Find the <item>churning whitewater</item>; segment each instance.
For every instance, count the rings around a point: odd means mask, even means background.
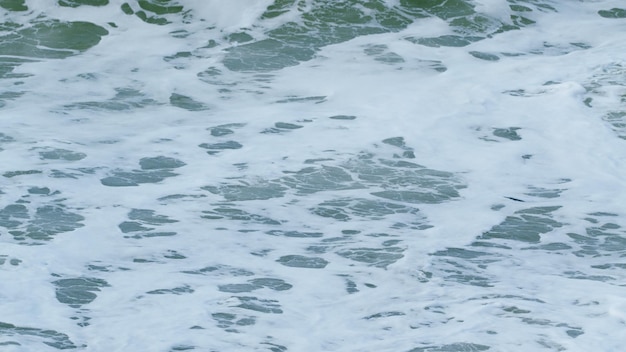
[[[215,351],[333,352],[588,351],[621,351],[626,323],[626,6],[617,0],[0,0],[0,344],[2,351]]]

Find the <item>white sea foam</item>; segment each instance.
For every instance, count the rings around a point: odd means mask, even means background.
[[[620,1],[546,2],[552,9],[525,2],[535,23],[459,46],[421,44],[418,40],[458,34],[447,19],[429,17],[402,28],[317,45],[308,59],[264,71],[225,65],[236,49],[271,37],[270,31],[291,22],[304,26],[300,12],[315,9],[316,1],[285,7],[283,16],[261,18],[272,1],[188,1],[183,12],[160,16],[171,22],[162,26],[147,23],[135,14],[143,9],[131,1],[132,15],[123,14],[123,1],[112,1],[106,6],[69,8],[43,1],[27,0],[28,12],[6,14],[3,19],[26,25],[40,15],[54,20],[91,22],[108,30],[99,43],[85,52],[62,59],[41,58],[15,67],[16,78],[3,78],[3,92],[20,93],[15,98],[0,96],[0,153],[4,166],[0,182],[0,342],[6,351],[77,349],[87,351],[263,350],[280,351],[440,351],[619,350],[625,321],[625,193],[626,155],[620,128],[626,72],[622,56],[624,18],[603,18],[598,12],[623,6]],[[510,7],[502,2],[480,0],[475,10],[495,20],[510,21]],[[386,1],[388,8],[400,8],[402,1]],[[275,56],[272,65],[286,57]]]

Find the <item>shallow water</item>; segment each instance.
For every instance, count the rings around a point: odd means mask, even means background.
[[[620,0],[492,0],[255,0],[130,0],[4,0],[0,4],[0,214],[0,346],[7,351],[103,350],[198,351],[620,351],[626,319],[625,144],[626,48],[626,9]]]

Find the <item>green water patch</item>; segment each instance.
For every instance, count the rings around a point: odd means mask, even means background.
[[[355,120],[357,117],[353,115],[335,115],[327,117],[330,119],[337,120]]]
[[[160,156],[155,157],[145,157],[140,159],[139,163],[142,170],[150,170],[173,169],[182,167],[187,164],[175,158],[170,157]]]
[[[464,342],[458,342],[460,343],[455,343],[443,345],[431,345],[423,347],[418,347],[410,350],[409,352],[472,352],[488,351],[491,348],[489,346],[480,344]]]
[[[195,292],[195,290],[187,285],[183,285],[185,286],[176,287],[171,289],[162,289],[152,290],[145,293],[149,294],[156,295],[173,294],[176,295],[189,294]]]
[[[369,45],[364,48],[363,52],[367,55],[373,57],[377,61],[383,63],[392,65],[397,64],[404,63],[405,61],[403,57],[394,52],[389,51],[388,45]]]
[[[506,20],[478,12],[473,1],[465,0],[437,0],[415,1],[408,0],[401,2],[407,6],[420,11],[428,16],[435,16],[447,22],[454,33],[435,37],[410,37],[406,40],[419,44],[432,47],[462,47],[483,39],[505,32],[518,29],[536,23],[532,18],[537,12],[556,11],[550,6],[541,1],[529,0],[509,0],[509,18]],[[497,55],[477,52],[471,52],[470,54],[480,59],[491,61],[495,61],[499,59]]]
[[[442,19],[447,19],[471,15],[475,13],[473,5],[470,2],[462,0],[402,0],[400,3],[409,8],[414,9],[418,9],[422,12],[437,16]]]
[[[22,260],[15,258],[11,258],[7,255],[0,255],[0,265],[4,265],[6,263],[10,264],[12,266],[19,266],[22,262]]]
[[[597,281],[604,282],[608,282],[616,280],[616,278],[612,276],[604,275],[598,275],[590,274],[575,270],[569,270],[563,272],[564,276],[570,278],[570,279],[585,280]]]
[[[503,256],[494,252],[490,249],[478,248],[474,249],[462,248],[448,248],[432,253],[432,256],[436,257],[437,271],[447,280],[466,285],[481,287],[493,287],[494,283],[497,279],[490,275],[486,269],[489,264],[502,260]]]
[[[560,197],[561,193],[562,193],[568,189],[562,188],[548,188],[533,186],[529,186],[529,191],[524,194],[526,195],[535,197],[551,199]]]
[[[29,9],[28,8],[25,4],[25,0],[3,0],[1,1],[0,2],[0,7],[6,9],[4,10],[13,11],[26,11]]]
[[[327,165],[326,161],[334,161],[326,158],[305,160],[305,164],[310,165],[296,171],[284,171],[285,176],[270,180],[256,179],[249,181],[244,177],[217,185],[204,186],[202,189],[221,196],[227,201],[261,200],[284,197],[291,189],[297,197],[327,191],[346,191],[360,189],[372,189],[371,195],[376,199],[338,199],[324,202],[311,210],[318,215],[345,221],[355,217],[365,217],[373,219],[379,219],[391,214],[409,213],[415,215],[418,210],[413,207],[396,203],[427,204],[441,203],[460,197],[458,191],[466,187],[459,177],[452,173],[430,169],[405,159],[416,158],[413,149],[408,146],[402,137],[391,137],[381,142],[397,149],[398,153],[394,152],[394,159],[376,158],[372,153],[363,153],[344,162]],[[220,129],[215,134],[231,133]]]
[[[1,93],[0,94],[0,108],[7,104],[6,103],[6,102],[15,100],[25,94],[25,92],[23,91],[6,91]],[[2,60],[0,58],[0,79],[3,78]],[[6,71],[8,73],[14,68],[12,67]]]
[[[76,161],[84,159],[87,155],[85,153],[77,152],[65,149],[50,148],[46,148],[46,149],[39,152],[40,158],[44,160],[55,160],[72,161]]]
[[[256,323],[256,317],[252,316],[240,315],[229,313],[224,313],[218,312],[211,315],[216,322],[218,327],[223,329],[228,332],[232,332],[235,333],[240,332],[235,328],[240,328],[253,325]]]
[[[96,7],[105,6],[109,4],[109,0],[58,0],[58,4],[61,6],[67,7],[71,7],[73,8],[81,6],[81,5],[96,6]]]
[[[202,189],[221,196],[227,201],[267,200],[268,199],[284,197],[287,188],[276,182],[266,181],[262,181],[254,184],[243,181],[241,184],[228,184],[217,186],[208,186],[202,187]]]
[[[0,51],[3,55],[37,59],[52,59],[65,58],[87,50],[99,43],[102,37],[108,34],[107,29],[88,22],[63,22],[56,20],[44,20],[27,27],[20,25],[3,23],[2,28],[4,33],[0,36]]]
[[[517,131],[521,129],[522,128],[516,127],[510,127],[506,128],[494,128],[493,131],[493,136],[513,141],[521,140],[522,139],[517,132]]]
[[[394,311],[384,311],[386,312],[382,312],[370,315],[363,318],[363,319],[368,320],[385,318],[399,316],[405,316],[406,314],[402,312]]]
[[[391,215],[400,214],[410,214],[412,219],[411,225],[418,228],[426,222],[424,216],[420,213],[418,208],[401,204],[374,199],[356,198],[340,198],[322,202],[314,208],[310,209],[313,214],[324,217],[347,222],[359,219],[368,220],[381,220]]]
[[[199,145],[200,148],[207,149],[207,154],[214,155],[222,151],[227,150],[233,150],[242,149],[243,145],[236,141],[224,141],[226,142],[208,143],[203,143]]]
[[[15,240],[25,244],[35,244],[50,240],[56,235],[62,233],[69,232],[84,226],[82,223],[84,217],[69,210],[62,204],[53,202],[51,204],[35,206],[30,206],[28,201],[18,202],[14,204],[9,204],[0,210],[0,227],[5,227]],[[24,196],[23,199],[30,199],[30,195],[37,196],[45,196],[58,195],[58,192],[52,193],[44,191],[48,188],[31,188],[29,196]]]
[[[300,195],[305,195],[328,190],[336,191],[341,190],[358,189],[363,187],[353,180],[352,176],[343,168],[331,166],[322,166],[318,167],[307,167],[295,172],[289,172],[289,176],[284,177],[279,181],[285,185],[296,190]]]
[[[256,297],[244,296],[238,296],[236,297],[241,303],[235,306],[236,307],[261,313],[282,314],[283,312],[277,300],[264,299],[260,299]]]
[[[311,102],[316,104],[320,104],[325,102],[327,97],[325,96],[300,96],[290,95],[282,99],[277,100],[276,103],[284,104],[285,103],[306,103]]]
[[[466,37],[467,36],[451,35],[442,35],[437,37],[422,38],[408,37],[405,39],[411,42],[425,46],[437,48],[440,47],[464,47],[470,44],[479,40],[484,39],[483,37],[472,36]]]
[[[113,187],[125,187],[138,186],[145,183],[157,183],[171,177],[179,175],[167,170],[160,170],[147,172],[138,170],[129,171],[119,170],[115,170],[111,172],[111,176],[106,177],[101,179],[101,183],[106,186]]]
[[[490,255],[489,253],[472,250],[461,248],[446,248],[448,249],[438,251],[432,254],[435,256],[450,257],[469,260],[476,259],[480,259]]]
[[[491,53],[475,51],[470,51],[469,54],[476,58],[487,61],[498,61],[501,59],[498,55]]]
[[[126,88],[115,88],[116,94],[112,98],[101,101],[86,101],[69,104],[64,106],[65,109],[74,110],[93,110],[116,111],[124,111],[143,108],[153,106],[162,105],[157,101],[148,97],[138,89],[125,87]]]
[[[276,220],[263,215],[250,213],[240,209],[238,209],[229,204],[219,205],[212,210],[202,211],[203,215],[201,216],[203,219],[212,220],[224,219],[237,221],[241,221],[247,223],[255,223],[267,225],[280,225],[283,221]]]
[[[104,280],[96,278],[84,277],[79,277],[77,278],[72,278],[60,279],[53,282],[56,287],[56,297],[59,302],[74,308],[79,308],[83,305],[88,304],[97,298],[97,294],[94,292],[100,292],[100,288],[109,287],[111,286]]]
[[[165,0],[138,0],[127,2],[121,5],[121,10],[128,15],[135,15],[136,17],[149,24],[163,25],[171,23],[168,19],[168,15],[179,14],[183,12],[184,6],[175,1]]]
[[[371,154],[363,154],[357,159],[351,160],[346,166],[351,172],[357,174],[359,181],[370,188],[379,187],[385,190],[370,193],[374,196],[390,200],[416,204],[434,204],[451,200],[460,196],[458,191],[466,187],[457,176],[448,172],[429,169],[411,162],[400,160],[376,159]]]
[[[578,248],[573,252],[576,256],[583,257],[602,257],[606,258],[607,262],[626,256],[626,230],[612,219],[607,219],[605,215],[595,215],[587,219],[594,225],[585,229],[585,233],[568,233],[567,236],[571,238]],[[610,265],[606,263],[603,264],[595,263],[598,268],[614,268],[619,266]]]
[[[229,42],[236,43],[244,43],[249,42],[254,40],[253,36],[248,33],[244,32],[237,32],[229,35],[228,34],[228,38]]]
[[[599,109],[603,120],[613,129],[619,138],[626,139],[626,110],[615,107],[622,106],[626,100],[625,94],[617,94],[614,92],[621,92],[626,86],[626,67],[620,62],[611,62],[596,69],[594,73],[584,84],[586,91],[583,102],[588,107],[597,110]]]
[[[156,226],[165,224],[178,222],[179,221],[171,219],[166,216],[162,215],[156,215],[155,211],[147,209],[132,209],[128,215],[129,219],[143,222],[152,225]]]
[[[577,262],[576,266],[566,265],[557,275],[573,280],[596,281],[613,285],[620,285],[623,271],[626,266],[623,262],[626,252],[626,232],[619,222],[620,218],[614,214],[601,212],[589,214],[584,219],[591,224],[581,232],[554,231],[569,225],[555,219],[554,213],[561,207],[557,206],[548,206],[523,209],[515,212],[483,234],[467,247],[449,248],[432,253],[434,259],[432,267],[434,272],[449,281],[462,284],[484,287],[493,287],[500,279],[489,269],[494,266],[500,267],[504,263],[515,262],[520,254],[532,251],[534,256],[561,258],[565,256],[587,258],[588,262]],[[582,329],[562,323],[543,320],[541,324],[557,327],[568,327],[567,334],[574,339],[583,333]],[[512,308],[506,312],[518,315],[524,312]],[[522,320],[527,324],[536,324],[535,320]]]
[[[232,129],[224,127],[213,127],[215,128],[211,128],[210,131],[211,135],[215,137],[219,137],[231,134],[235,133],[234,132]]]
[[[556,228],[561,227],[565,225],[553,219],[552,213],[560,208],[560,206],[553,206],[549,207],[536,207],[522,210],[515,212],[513,216],[508,216],[502,223],[493,227],[488,231],[482,234],[478,239],[504,239],[532,243],[538,243],[541,239],[541,235],[552,231]]]
[[[551,207],[534,207],[520,210],[507,217],[501,222],[479,236],[467,247],[451,247],[432,253],[435,271],[439,275],[450,281],[461,284],[488,288],[493,287],[499,279],[488,269],[492,266],[498,266],[500,262],[508,260],[518,254],[517,250],[525,250],[541,251],[547,254],[560,253],[565,250],[571,251],[571,247],[561,242],[543,240],[544,235],[564,226],[564,224],[554,219],[553,213],[558,210],[559,206]]]
[[[271,230],[266,232],[266,234],[274,236],[284,237],[291,238],[318,238],[323,237],[323,233],[319,232],[311,232],[293,231],[275,230]]]
[[[386,199],[402,202],[417,204],[436,204],[448,199],[458,197],[459,195],[454,188],[445,186],[438,189],[438,193],[434,193],[430,191],[426,192],[414,191],[402,191],[392,190],[377,192],[373,192],[372,195]]]
[[[227,201],[237,201],[266,199],[283,197],[288,189],[292,189],[296,191],[298,195],[305,195],[324,191],[335,190],[343,190],[358,189],[363,187],[359,183],[354,181],[351,176],[345,169],[338,167],[320,165],[322,166],[315,166],[307,167],[297,171],[286,171],[287,176],[272,180],[263,180],[252,183],[241,179],[238,184],[225,184],[217,186],[206,186],[202,188],[212,193],[222,195]]]
[[[230,284],[222,285],[218,286],[219,291],[223,292],[232,293],[248,293],[260,289],[267,288],[274,291],[285,291],[291,289],[293,286],[280,279],[268,278],[258,278],[256,279],[248,280],[247,283],[241,284]]]
[[[204,267],[199,269],[182,271],[182,273],[194,275],[215,275],[233,277],[249,276],[253,276],[254,273],[246,269],[233,267],[225,265],[218,264]]]
[[[213,137],[220,137],[232,134],[234,134],[236,130],[245,126],[245,124],[237,123],[230,123],[232,124],[228,124],[220,125],[208,128],[207,129]]]
[[[542,0],[507,0],[510,4],[509,6],[513,9],[517,7],[519,12],[530,12],[534,11],[545,12],[557,12],[557,9],[550,4],[552,3]]]
[[[76,229],[85,226],[80,222],[84,220],[83,216],[68,211],[61,205],[47,205],[37,208],[30,222],[26,227],[25,232],[21,235],[31,239],[38,240],[49,240],[55,235],[60,233],[72,231]],[[16,239],[22,236],[16,236],[14,231]]]
[[[424,16],[417,12],[406,11],[405,6],[387,7],[383,1],[374,0],[363,3],[348,0],[332,1],[313,1],[307,9],[294,1],[275,1],[260,18],[268,20],[290,12],[298,12],[301,18],[300,22],[288,22],[266,33],[267,38],[256,41],[248,39],[248,43],[234,47],[229,48],[226,56],[223,61],[224,65],[232,71],[268,71],[277,70],[312,59],[321,47],[342,42],[361,36],[403,30],[416,18]]]
[[[305,127],[304,126],[297,124],[282,122],[278,122],[274,124],[274,127],[268,128],[261,132],[262,133],[283,133],[298,129]]]
[[[10,143],[15,141],[15,139],[14,138],[10,136],[0,132],[0,146],[1,146],[6,143]],[[2,151],[2,148],[0,148],[0,151]]]
[[[318,243],[307,247],[307,251],[314,254],[319,255],[342,249],[355,243],[360,243],[364,241],[367,237],[357,237],[355,236],[361,234],[360,231],[355,231],[349,230],[347,232],[342,230],[342,236],[334,237],[328,237],[323,239]]]
[[[60,350],[67,349],[74,349],[86,346],[79,346],[70,340],[69,335],[53,330],[19,326],[3,322],[0,322],[0,336],[12,338],[17,337],[23,338],[31,341],[34,339],[41,342],[46,345]],[[9,345],[21,346],[21,344],[17,341],[4,341],[0,345],[11,346]]]
[[[173,172],[174,169],[187,165],[183,162],[174,158],[162,156],[148,157],[140,159],[139,164],[142,169],[129,171],[123,170],[114,170],[110,172],[110,176],[101,179],[101,183],[106,186],[113,187],[122,187],[137,186],[146,183],[158,183],[168,178],[178,176],[178,174]]]
[[[54,169],[50,170],[49,176],[53,178],[62,178],[77,179],[84,175],[92,175],[96,173],[97,168],[77,168],[75,169],[67,169],[63,170]]]
[[[299,255],[286,255],[288,256],[283,256],[276,260],[279,263],[285,266],[298,268],[317,269],[323,269],[330,263],[324,259],[320,257],[311,257]]]
[[[601,17],[606,18],[615,19],[619,19],[626,18],[626,9],[620,8],[613,8],[609,10],[602,10],[598,11],[598,13]]]
[[[184,255],[174,250],[167,250],[165,254],[163,254],[163,257],[169,259],[180,260],[188,258]]]
[[[587,43],[575,42],[565,44],[544,42],[541,48],[534,49],[530,51],[531,54],[540,55],[552,55],[550,56],[565,55],[576,51],[585,50],[592,47]]]
[[[171,219],[164,215],[158,215],[154,210],[146,209],[132,209],[128,214],[129,221],[125,221],[119,224],[118,226],[122,233],[126,234],[125,238],[132,238],[137,239],[144,238],[170,236],[176,235],[176,232],[166,231],[153,231],[162,225],[175,223],[179,220]]]
[[[291,8],[296,4],[297,0],[275,0],[272,4],[268,6],[266,10],[262,16],[262,18],[267,19],[273,18],[281,15],[285,13],[289,12],[290,8]]]
[[[1,175],[7,178],[12,178],[18,176],[31,175],[38,174],[42,174],[43,172],[39,170],[17,170],[13,171],[7,171]]]
[[[361,291],[357,288],[357,284],[353,281],[349,279],[346,278],[345,282],[346,286],[346,292],[349,294],[353,294]]]
[[[190,111],[201,111],[209,109],[205,104],[197,101],[190,97],[180,94],[172,93],[169,100],[171,105],[176,107]]]
[[[310,60],[316,52],[314,48],[308,47],[303,47],[270,38],[244,45],[229,48],[226,56],[223,60],[223,64],[232,71],[241,71],[245,72],[258,71],[272,71],[299,64],[300,62]]]
[[[404,257],[403,253],[405,249],[400,247],[392,246],[380,248],[352,248],[338,251],[337,254],[343,257],[354,261],[381,268],[386,268],[390,265],[393,264]]]
[[[626,139],[626,111],[610,111],[604,115],[603,119],[610,124],[612,128],[621,139]]]

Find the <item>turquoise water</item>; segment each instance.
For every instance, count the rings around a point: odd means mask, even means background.
[[[373,0],[369,1],[275,0],[130,0],[0,0],[0,239],[0,346],[6,351],[133,351],[562,351],[621,351],[626,320],[626,182],[625,38],[626,8],[619,0]]]

